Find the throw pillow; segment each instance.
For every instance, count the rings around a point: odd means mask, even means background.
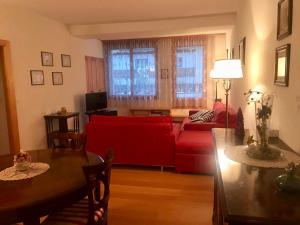
[[[214,112],[210,110],[205,110],[205,112],[202,112],[200,113],[196,116],[192,118],[191,119],[192,122],[197,122],[195,121],[204,122],[210,122],[212,119],[214,115]]]
[[[197,120],[198,119],[208,111],[210,110],[205,109],[201,109],[203,110],[200,110],[196,113],[190,116],[189,115],[189,119],[193,121],[193,120]]]

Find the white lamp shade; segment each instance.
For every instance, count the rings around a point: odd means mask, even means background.
[[[227,59],[223,60],[219,60],[215,61],[213,70],[211,71],[214,71],[210,73],[210,77],[216,79],[227,79],[242,78],[243,76],[241,61],[238,59]]]

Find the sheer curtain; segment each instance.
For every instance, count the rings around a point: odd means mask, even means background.
[[[189,107],[206,107],[207,103],[207,74],[214,60],[214,35],[195,35],[193,36],[167,37],[146,39],[130,40],[115,40],[103,41],[105,56],[105,66],[106,84],[110,106],[124,109],[135,108],[171,108],[176,107],[180,108]]]
[[[107,85],[108,95],[111,103],[116,106],[120,105],[127,106],[146,107],[152,104],[154,100],[158,98],[158,87],[157,54],[157,39],[140,39],[138,40],[120,40],[104,41],[104,45]]]
[[[173,70],[173,107],[207,107],[207,69],[212,53],[211,45],[212,39],[207,36],[194,35],[196,36],[193,36],[172,37],[172,48]],[[209,54],[210,58],[207,58]],[[208,51],[210,52],[208,55]]]
[[[104,60],[100,58],[86,56],[85,58],[86,66],[86,70],[87,88],[87,92],[93,92],[101,90],[101,91],[105,90],[105,85],[104,66]]]

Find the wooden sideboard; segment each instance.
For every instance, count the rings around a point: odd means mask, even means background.
[[[300,225],[300,194],[285,193],[278,190],[274,181],[276,177],[285,171],[281,169],[260,168],[246,165],[230,160],[224,153],[225,147],[229,148],[235,144],[234,130],[230,129],[213,129],[215,144],[216,170],[215,176],[214,197],[214,202],[213,225],[220,225],[226,224],[231,225],[252,225],[256,224],[265,225]],[[275,145],[286,150],[292,150],[279,140]]]

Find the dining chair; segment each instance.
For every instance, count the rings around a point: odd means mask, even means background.
[[[48,216],[48,217],[42,225],[107,225],[108,211],[108,205],[110,193],[110,181],[111,171],[113,156],[113,151],[108,149],[104,162],[93,165],[83,166],[83,171],[87,184],[87,197],[69,206],[58,212]]]

